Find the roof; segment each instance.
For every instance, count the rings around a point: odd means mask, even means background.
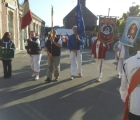
[[[96,17],[87,7],[82,6],[82,8],[81,6],[84,21],[85,26],[90,26],[96,24],[98,17],[97,19],[97,15]],[[64,17],[63,22],[64,24],[64,20],[65,21],[69,22],[68,21],[73,23],[74,26],[75,22],[75,19],[74,19],[76,11],[76,7],[75,7]],[[69,24],[68,22],[67,24]]]
[[[81,7],[82,11],[82,13],[87,12],[88,12],[93,15],[96,19],[98,19],[97,16],[96,16],[86,7]],[[70,15],[68,14],[74,13],[72,12],[76,12],[76,5],[64,18],[64,19]]]

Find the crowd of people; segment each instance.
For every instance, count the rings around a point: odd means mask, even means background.
[[[122,100],[125,102],[125,110],[130,114],[128,114],[123,117],[128,118],[130,119],[128,120],[140,120],[140,105],[139,107],[140,99],[140,66],[140,51],[138,51],[137,55],[136,55],[132,57],[129,56],[129,47],[123,44],[122,43],[122,35],[119,35],[119,40],[114,44],[113,49],[116,53],[115,54],[117,63],[116,68],[117,71],[118,69],[118,77],[123,79],[121,81],[120,92]],[[40,65],[42,55],[41,51],[43,47],[45,50],[48,56],[48,65],[47,76],[45,80],[47,83],[51,82],[53,78],[52,76],[54,73],[55,81],[58,81],[60,76],[60,58],[61,54],[62,40],[56,36],[57,31],[53,30],[52,32],[52,36],[50,38],[46,38],[46,41],[44,37],[40,39],[36,36],[34,31],[30,31],[30,36],[26,43],[25,47],[27,51],[27,52],[30,56],[30,60],[31,68],[33,72],[32,77],[35,77],[35,81],[39,79]],[[78,69],[78,75],[83,78],[82,67],[82,49],[85,43],[85,42],[84,38],[78,35],[77,30],[77,26],[72,26],[73,33],[70,37],[69,35],[68,44],[68,48],[70,51],[70,80],[74,79],[76,75]],[[106,53],[109,48],[109,45],[101,42],[100,41],[96,35],[95,34],[91,40],[91,56],[95,59],[97,67],[97,81],[100,82],[103,75],[103,67],[104,61],[106,57]],[[10,33],[6,32],[3,36],[3,37],[0,41],[0,48],[15,49],[15,46],[11,39]],[[3,59],[1,58],[3,64],[4,78],[10,78],[12,75],[12,70],[11,59]],[[87,46],[89,42],[87,39]],[[128,119],[123,119],[126,120]]]

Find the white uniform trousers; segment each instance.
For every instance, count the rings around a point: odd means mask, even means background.
[[[72,51],[70,53],[70,61],[71,65],[70,68],[70,72],[71,76],[75,76],[77,71],[77,64],[78,66],[78,73],[82,74],[82,52],[79,50],[77,50],[77,55],[76,57],[76,53]]]
[[[97,77],[98,79],[102,77],[102,73],[104,61],[104,59],[101,59],[95,58],[96,63],[97,67]]]
[[[32,70],[35,72],[40,72],[40,63],[42,55],[43,54],[39,54],[37,55],[31,55],[31,60],[30,58],[31,66]]]
[[[118,72],[121,77],[122,75],[122,73],[123,65],[126,59],[120,58],[119,57],[118,66]]]

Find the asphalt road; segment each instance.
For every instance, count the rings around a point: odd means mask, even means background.
[[[114,63],[115,62],[114,57],[114,52],[108,51],[107,53],[107,57],[104,64],[103,75],[101,82],[96,82],[96,78],[97,74],[95,61],[91,57],[90,52],[91,51],[87,49],[83,50],[83,75],[82,79],[77,76],[74,80],[69,80],[70,76],[69,72],[70,68],[69,51],[66,49],[62,49],[61,62],[61,69],[60,78],[58,82],[53,81],[50,83],[45,83],[47,68],[47,56],[45,52],[42,52],[43,56],[42,58],[41,65],[40,80],[36,81],[31,77],[32,73],[29,62],[30,57],[26,54],[26,50],[16,54],[14,59],[12,63],[13,65],[13,75],[11,79],[3,79],[3,73],[2,64],[0,61],[0,120],[122,120],[123,112],[123,103],[120,98],[119,89],[120,83],[120,79],[118,79],[117,71],[115,69],[116,67]]]

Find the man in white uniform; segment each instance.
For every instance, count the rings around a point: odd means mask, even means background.
[[[121,98],[125,104],[125,113],[129,113],[128,114],[124,114],[124,120],[126,120],[128,119],[126,118],[130,118],[127,120],[135,120],[140,120],[140,50],[139,52],[138,50],[137,55],[134,56],[125,61],[123,68],[121,84],[120,89]]]
[[[81,49],[82,51],[82,46],[84,43],[84,39],[80,36],[77,34],[77,26],[73,26],[73,27],[72,29],[74,34],[72,34],[69,38],[68,43],[68,47],[70,51],[70,61],[71,65],[70,70],[71,77],[70,80],[73,80],[73,78],[76,74],[77,68],[77,63],[78,65],[78,74],[81,78],[83,76],[82,73],[82,54]]]
[[[119,78],[121,78],[122,74],[122,68],[125,61],[126,60],[130,57],[129,54],[129,47],[123,44],[122,43],[121,41],[123,40],[120,40],[118,46],[119,50],[120,48],[120,53],[119,57],[118,66]],[[122,39],[121,37],[120,39]]]
[[[120,40],[118,41],[114,44],[113,49],[117,53],[115,54],[115,58],[117,63],[117,65],[116,65],[116,70],[118,70],[119,78],[121,78],[121,74],[122,74],[122,67],[125,60],[120,59],[120,52],[121,52],[121,47],[120,47],[120,44],[122,40],[122,35],[119,35],[118,39]],[[119,61],[119,59],[121,60]],[[121,62],[122,61],[122,62]],[[120,62],[120,63],[119,63]]]
[[[94,33],[93,36],[91,39],[91,47],[92,45],[97,38],[97,37]]]

